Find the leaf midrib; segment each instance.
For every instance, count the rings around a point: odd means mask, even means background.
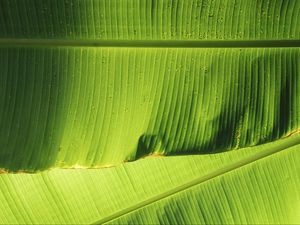
[[[227,173],[245,166],[262,159],[270,156],[297,145],[300,144],[300,136],[298,134],[288,138],[289,140],[272,147],[272,148],[262,151],[256,154],[238,161],[203,176],[198,177],[186,183],[152,197],[114,213],[91,224],[103,224],[113,220],[147,206],[153,203],[179,193],[200,184],[208,181],[212,179],[223,175]]]
[[[300,47],[300,40],[295,39],[283,40],[91,40],[51,39],[28,39],[14,38],[10,39],[4,38],[0,38],[0,46],[52,46],[93,47],[135,47],[158,48],[269,48],[292,47]]]

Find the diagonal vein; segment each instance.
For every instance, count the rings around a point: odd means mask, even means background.
[[[285,142],[279,144],[269,149],[267,149],[258,153],[257,154],[238,161],[232,164],[226,166],[206,175],[196,178],[186,183],[169,190],[160,194],[147,199],[136,204],[128,207],[116,212],[91,224],[103,224],[113,220],[130,213],[139,209],[147,206],[153,203],[179,193],[188,189],[192,187],[200,184],[227,173],[240,168],[249,164],[267,157],[280,152],[284,150],[294,146],[300,144],[300,135],[295,135],[288,138],[289,140]]]

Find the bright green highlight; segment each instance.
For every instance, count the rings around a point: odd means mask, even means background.
[[[7,224],[244,224],[299,224],[300,198],[300,138],[299,134],[300,122],[300,0],[293,0],[0,0],[0,224]],[[157,156],[144,159],[148,155]]]
[[[285,136],[298,129],[300,121],[300,102],[299,95],[300,77],[299,48],[263,49],[243,49],[151,48],[110,48],[50,47],[44,48],[36,47],[16,48],[1,48],[0,54],[1,74],[0,105],[1,130],[0,142],[5,148],[0,148],[0,167],[11,170],[39,170],[51,167],[94,167],[114,165],[152,154],[174,155],[219,152],[268,142]]]
[[[182,156],[158,158],[149,158],[107,169],[74,170],[70,169],[64,170],[58,169],[36,174],[1,174],[0,179],[1,190],[0,195],[0,223],[5,224],[13,223],[60,224],[85,224],[114,218],[113,223],[156,223],[160,221],[172,223],[190,222],[221,223],[289,223],[299,223],[298,213],[300,196],[298,190],[300,180],[299,155],[299,134],[295,136],[261,146],[223,153],[193,156]],[[182,190],[171,196],[165,198],[165,193],[169,193],[192,181],[196,181],[205,180],[194,186]],[[123,217],[118,217],[119,212],[125,212],[138,206],[138,211],[131,211]],[[148,200],[159,197],[156,202],[143,206]],[[237,162],[242,162],[243,166],[232,169]],[[266,158],[256,159],[267,155]]]

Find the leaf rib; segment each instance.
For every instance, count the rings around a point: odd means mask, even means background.
[[[151,48],[273,48],[300,47],[300,40],[216,40],[202,41],[188,40],[79,40],[47,39],[12,39],[0,38],[0,46],[70,46],[77,47],[75,46],[84,47],[137,47],[144,48],[142,47]]]
[[[288,138],[289,140],[274,146],[273,147],[260,152],[255,155],[246,158],[238,161],[232,164],[219,169],[204,176],[199,177],[192,180],[182,185],[176,187],[168,191],[164,192],[160,194],[147,199],[129,207],[121,210],[112,214],[91,224],[103,224],[109,222],[118,218],[125,215],[147,206],[153,203],[179,193],[200,184],[215,178],[223,175],[227,173],[240,168],[257,161],[270,156],[297,145],[300,144],[300,135],[294,135]]]

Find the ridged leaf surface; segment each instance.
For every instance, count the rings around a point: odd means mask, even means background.
[[[49,47],[45,48],[31,47],[21,48],[1,48],[0,54],[1,72],[1,134],[0,139],[1,149],[0,166],[10,170],[33,170],[59,166],[79,166],[92,167],[113,165],[152,154],[174,155],[219,152],[268,142],[285,136],[299,128],[300,118],[299,103],[300,72],[299,48],[267,49],[247,48],[243,49],[163,48],[111,48]]]
[[[101,169],[57,169],[35,174],[0,174],[0,208],[1,212],[0,219],[0,224],[101,224],[105,223],[122,224],[249,224],[298,224],[300,220],[298,213],[300,197],[298,188],[300,184],[299,152],[300,134],[288,138],[259,146],[218,154],[156,158],[149,158],[111,168]]]
[[[0,224],[262,224],[299,224],[300,148],[300,73],[300,1],[295,0],[68,0],[0,0]]]

